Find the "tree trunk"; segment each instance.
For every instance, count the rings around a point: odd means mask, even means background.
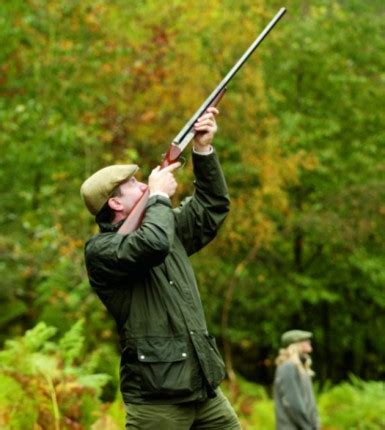
[[[225,364],[229,382],[230,401],[234,401],[237,397],[239,392],[236,375],[233,366],[232,359],[231,342],[227,335],[230,309],[232,302],[235,288],[243,272],[249,263],[254,260],[259,248],[256,243],[254,246],[242,261],[237,264],[233,276],[231,277],[226,290],[222,312],[221,324],[223,344]]]

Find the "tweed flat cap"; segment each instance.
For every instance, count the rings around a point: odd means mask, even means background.
[[[97,215],[109,198],[113,190],[119,185],[132,177],[138,169],[137,165],[129,164],[131,165],[116,165],[108,166],[99,170],[83,182],[80,191],[80,193],[88,209],[93,215]]]
[[[284,333],[283,334],[281,338],[282,345],[285,347],[289,346],[291,344],[311,339],[313,335],[312,333],[308,331],[298,330],[291,330]]]

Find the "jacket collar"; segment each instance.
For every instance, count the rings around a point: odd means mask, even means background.
[[[123,224],[124,220],[122,220],[117,223],[111,224],[113,223],[109,223],[101,222],[98,224],[101,232],[117,232],[117,231],[120,227]]]

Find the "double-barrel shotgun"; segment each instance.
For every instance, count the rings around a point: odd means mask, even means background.
[[[285,13],[287,9],[281,8],[264,29],[222,80],[219,84],[188,121],[173,140],[161,164],[161,169],[177,161],[180,157],[183,151],[188,145],[195,135],[194,126],[197,120],[209,107],[216,106],[220,101],[226,91],[226,87],[231,80],[272,29]],[[123,234],[127,234],[136,230],[141,224],[144,215],[145,209],[149,196],[149,190],[147,189],[135,205],[132,210],[119,229],[118,233]]]

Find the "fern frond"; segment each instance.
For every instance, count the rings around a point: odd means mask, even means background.
[[[84,344],[85,340],[84,331],[84,319],[81,319],[73,325],[70,329],[62,338],[59,342],[59,350],[63,358],[65,365],[68,366],[72,365],[74,363],[75,359],[79,357],[82,351]]]

